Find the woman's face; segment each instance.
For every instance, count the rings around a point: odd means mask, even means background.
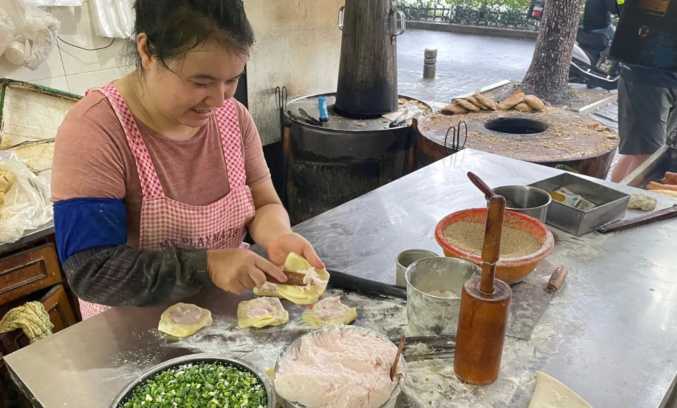
[[[150,98],[156,115],[162,115],[164,120],[192,128],[202,127],[217,108],[221,107],[226,99],[233,97],[236,91],[239,78],[242,74],[248,59],[247,55],[233,51],[215,41],[207,41],[177,58],[166,61],[167,67],[156,57],[142,55],[142,63],[144,71],[144,85],[148,91],[146,97]]]

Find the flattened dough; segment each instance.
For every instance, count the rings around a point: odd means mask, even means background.
[[[352,308],[342,303],[340,296],[326,297],[303,312],[302,319],[308,324],[315,327],[330,325],[337,325],[348,324],[354,321],[357,316],[357,312],[356,308]]]
[[[254,299],[240,302],[237,307],[238,327],[243,328],[253,327],[256,328],[261,328],[269,326],[279,326],[287,323],[289,319],[289,314],[284,308],[279,298],[271,297],[262,297]]]
[[[253,291],[256,296],[264,296],[284,298],[296,304],[306,305],[316,303],[325,291],[330,277],[329,273],[324,269],[319,270],[312,267],[305,258],[290,252],[285,262],[284,269],[294,272],[304,273],[308,276],[303,280],[309,282],[304,286],[297,286],[268,282]]]
[[[536,387],[528,408],[592,408],[592,406],[572,390],[553,377],[539,370],[536,374]]]
[[[210,311],[192,304],[182,303],[177,303],[167,308],[162,314],[158,326],[158,330],[169,335],[177,337],[187,337],[192,335],[203,328],[211,325],[213,321],[212,316]]]

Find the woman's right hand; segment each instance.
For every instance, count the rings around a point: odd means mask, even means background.
[[[275,265],[266,259],[251,251],[246,249],[236,248],[238,249],[228,249],[208,250],[207,257],[208,270],[210,278],[215,285],[225,291],[240,294],[246,291],[262,285],[268,281],[267,276],[271,276],[284,283],[287,279],[281,268]]]

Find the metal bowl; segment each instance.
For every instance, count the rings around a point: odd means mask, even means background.
[[[278,371],[280,363],[290,351],[299,347],[303,338],[307,336],[315,336],[324,334],[326,332],[338,330],[344,330],[361,331],[370,335],[381,339],[389,343],[392,343],[390,339],[384,335],[376,331],[370,329],[357,326],[328,326],[300,336],[282,350],[276,362],[274,371],[276,376]],[[401,374],[398,377],[398,381],[389,398],[380,408],[394,408],[401,392],[401,385],[405,375],[406,363],[402,355],[398,366]],[[307,407],[295,401],[288,401],[280,397],[282,406],[286,408],[305,408]]]
[[[478,266],[462,259],[446,257],[421,258],[406,269],[407,298],[406,309],[408,320],[409,334],[415,336],[425,336],[456,335],[462,290],[467,280],[482,272]]]
[[[169,360],[152,367],[138,378],[125,387],[111,405],[111,408],[119,408],[130,395],[133,389],[149,378],[162,371],[171,368],[181,365],[200,362],[213,362],[226,363],[254,374],[263,385],[266,391],[267,401],[267,408],[276,408],[276,396],[272,386],[265,375],[258,372],[258,370],[248,363],[239,359],[235,358],[212,354],[204,353],[199,353],[180,357]]]
[[[511,185],[494,188],[493,192],[506,198],[507,209],[523,213],[533,217],[545,224],[546,221],[548,209],[552,201],[550,194],[544,190],[533,187],[518,185]]]

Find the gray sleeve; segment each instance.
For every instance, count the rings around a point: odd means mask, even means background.
[[[64,262],[63,268],[69,284],[78,297],[90,302],[112,306],[140,306],[175,301],[195,294],[202,288],[211,284],[207,269],[207,254],[205,250],[193,250],[167,249],[159,251],[140,250],[124,245],[113,247],[95,248],[74,254]]]

